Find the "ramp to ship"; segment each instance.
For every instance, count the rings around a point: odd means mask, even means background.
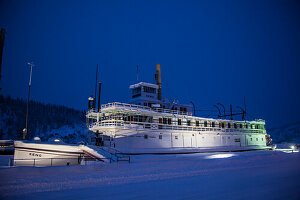
[[[83,152],[86,156],[91,157],[99,161],[105,162],[109,162],[109,159],[108,159],[104,156],[100,153],[102,152],[97,151],[97,149],[92,146],[87,146],[81,145],[80,147]]]

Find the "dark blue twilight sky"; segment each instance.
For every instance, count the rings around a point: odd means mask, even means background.
[[[249,1],[190,1],[186,0],[178,1],[153,0],[149,1],[110,1],[24,1],[0,0],[0,27],[6,28],[6,36],[3,63],[2,93],[16,97],[26,98],[29,73],[28,61],[34,61],[36,65],[33,72],[31,99],[49,103],[60,104],[79,109],[86,109],[88,96],[94,93],[95,72],[96,64],[100,65],[100,78],[103,83],[102,98],[103,103],[114,101],[128,102],[130,97],[128,86],[136,81],[136,64],[140,65],[140,76],[143,81],[154,82],[155,64],[160,63],[162,67],[163,97],[177,97],[184,103],[194,102],[198,109],[214,109],[213,105],[219,101],[228,106],[231,102],[234,106],[243,104],[243,97],[246,96],[247,108],[250,115],[267,120],[267,127],[273,127],[300,120],[300,83],[299,78],[300,68],[300,2],[291,0]]]

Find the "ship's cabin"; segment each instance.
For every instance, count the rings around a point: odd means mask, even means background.
[[[130,84],[131,95],[132,93],[131,99],[131,103],[133,104],[150,107],[157,108],[169,109],[184,112],[192,112],[193,108],[193,106],[192,105],[188,105],[180,104],[176,100],[170,101],[169,99],[165,98],[161,100],[159,100],[158,96],[158,92],[159,86],[155,84],[147,83],[143,82],[139,82],[139,83],[131,85]]]

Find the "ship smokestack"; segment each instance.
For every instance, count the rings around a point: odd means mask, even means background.
[[[156,77],[155,75],[156,80],[156,84],[159,86],[158,91],[158,100],[161,100],[162,99],[161,92],[161,68],[160,64],[157,64],[156,67]]]

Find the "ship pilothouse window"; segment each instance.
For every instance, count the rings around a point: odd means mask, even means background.
[[[231,124],[229,122],[228,124],[228,128],[231,128]]]
[[[212,122],[212,127],[215,127],[215,122]]]
[[[237,124],[235,122],[234,124],[234,128],[237,128]]]
[[[199,121],[196,121],[196,126],[199,126]]]
[[[243,126],[244,125],[240,124],[240,128],[243,128]]]
[[[204,127],[207,127],[208,124],[207,121],[204,121]]]
[[[168,118],[168,124],[170,125],[172,121],[171,118]]]
[[[145,86],[143,86],[143,92],[150,93],[156,94],[154,93],[156,93],[156,89],[151,87]]]
[[[141,96],[141,87],[136,87],[138,88],[134,88],[132,91],[132,98],[135,98]]]

